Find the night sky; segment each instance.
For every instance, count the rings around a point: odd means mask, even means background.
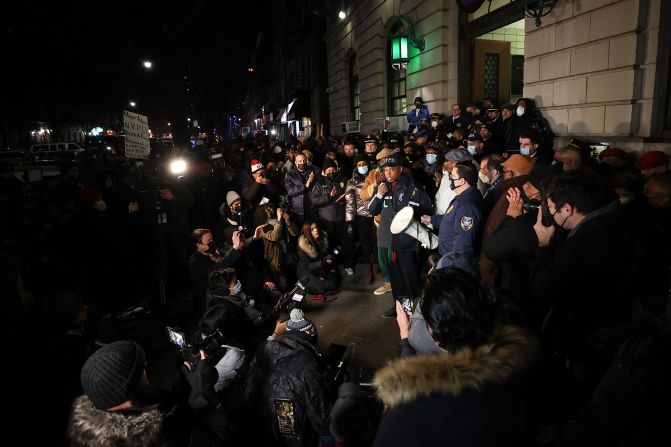
[[[204,115],[214,124],[226,113],[235,113],[242,99],[249,75],[247,71],[259,30],[268,24],[268,9],[263,2],[244,2],[184,0],[170,1],[90,1],[40,2],[20,0],[11,6],[6,2],[1,13],[3,68],[5,83],[2,92],[2,119],[5,124],[26,121],[48,121],[53,124],[110,122],[119,117],[131,99],[137,103],[136,112],[149,115],[150,125],[158,127],[179,116]],[[153,62],[153,68],[147,71],[142,64],[145,59]]]

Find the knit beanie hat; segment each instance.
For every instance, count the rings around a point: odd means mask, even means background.
[[[253,174],[263,169],[265,169],[264,166],[259,160],[255,159],[251,161],[251,173]]]
[[[240,198],[239,194],[235,191],[228,191],[226,195],[226,202],[229,206],[234,202]]]
[[[133,341],[126,340],[108,344],[100,349],[87,359],[81,371],[81,380],[84,392],[96,408],[104,410],[114,407],[128,400],[131,394],[137,388],[146,364],[146,355],[143,349]]]
[[[331,158],[326,157],[323,162],[322,168],[324,171],[329,168],[338,168],[338,165],[336,161],[331,159]]]
[[[316,336],[316,328],[311,320],[307,319],[301,309],[295,308],[290,313],[290,318],[287,324],[287,331],[297,330],[311,336]]]

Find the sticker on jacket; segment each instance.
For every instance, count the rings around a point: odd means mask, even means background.
[[[290,399],[275,399],[275,409],[278,431],[281,436],[297,436],[295,409],[294,401]]]

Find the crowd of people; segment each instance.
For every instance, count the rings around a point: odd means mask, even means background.
[[[668,155],[660,150],[637,155],[612,146],[599,151],[577,138],[558,148],[548,124],[528,97],[498,106],[493,98],[465,106],[453,105],[449,115],[431,112],[419,96],[407,116],[408,132],[396,133],[376,128],[366,135],[295,137],[284,143],[266,135],[222,143],[208,151],[155,148],[147,160],[130,160],[108,151],[87,151],[76,161],[65,160],[55,182],[30,183],[9,175],[2,176],[3,288],[13,337],[30,341],[26,349],[43,363],[64,365],[37,394],[48,399],[56,416],[38,436],[68,439],[76,445],[403,445],[648,445],[671,440],[664,405],[669,393],[671,175]],[[324,302],[356,274],[376,296],[389,296],[389,308],[381,317],[397,319],[401,355],[375,374],[375,391],[381,405],[371,405],[359,387],[330,380],[318,348],[316,327],[298,304],[283,307],[287,294],[303,293],[304,299]],[[166,320],[178,319],[189,346],[169,350],[176,371],[169,398],[152,387],[152,366],[144,349],[133,339],[132,323],[149,310],[160,316],[159,336]],[[188,159],[189,171],[178,177],[168,169],[175,158]],[[29,362],[23,380],[42,382]]]

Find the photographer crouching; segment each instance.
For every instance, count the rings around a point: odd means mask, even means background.
[[[89,357],[81,371],[81,381],[84,394],[75,400],[67,432],[74,446],[130,445],[216,445],[224,441],[221,436],[215,435],[221,423],[213,413],[213,418],[200,417],[196,420],[189,417],[184,406],[169,403],[170,399],[158,398],[149,385],[145,368],[148,359],[144,351],[136,342],[125,340],[108,344]],[[214,384],[207,378],[216,372],[213,367],[204,362],[195,372],[185,372],[189,382],[211,388]]]
[[[299,255],[298,277],[301,282],[313,296],[314,301],[326,301],[325,294],[336,290],[339,286],[341,278],[337,268],[337,249],[329,253],[329,246],[328,235],[320,229],[317,223],[306,220],[303,225],[303,231],[298,241]]]

